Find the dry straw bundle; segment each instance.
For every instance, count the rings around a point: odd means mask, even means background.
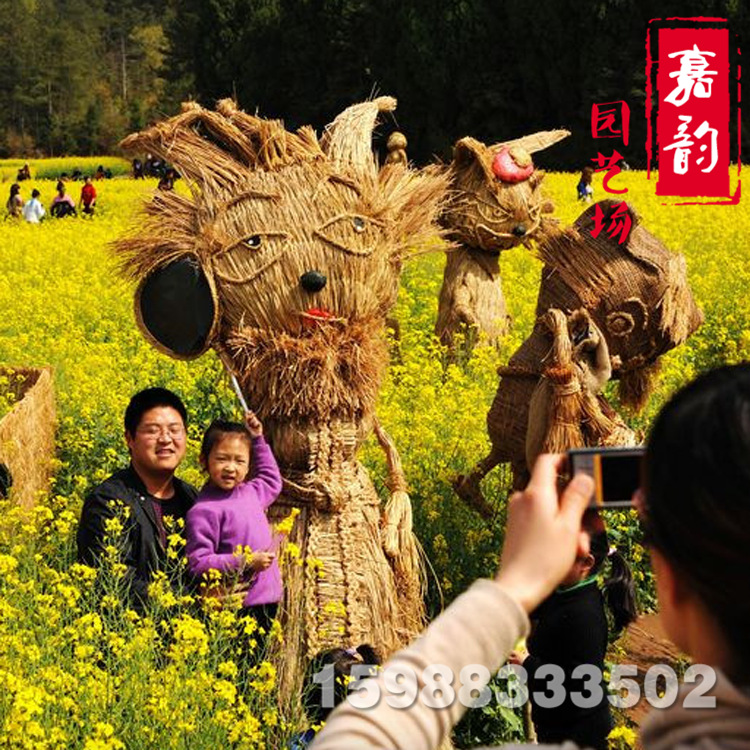
[[[488,146],[470,137],[463,138],[456,143],[449,172],[453,197],[440,220],[458,248],[448,252],[435,332],[443,344],[453,349],[456,334],[461,333],[465,340],[464,352],[468,353],[479,340],[493,346],[507,330],[509,323],[499,272],[499,253],[521,244],[528,245],[538,234],[544,221],[543,214],[553,212],[552,202],[544,200],[541,190],[544,173],[534,168],[531,154],[549,147],[571,133],[563,130],[541,132],[511,141]]]
[[[409,640],[423,625],[422,568],[411,526],[411,508],[397,454],[384,430],[377,433],[389,461],[391,497],[384,509],[367,473],[357,459],[358,448],[373,430],[375,402],[388,357],[383,334],[386,316],[396,299],[402,260],[436,234],[435,218],[441,209],[447,179],[434,168],[417,172],[403,162],[378,168],[372,153],[371,136],[379,112],[395,108],[395,99],[383,97],[347,108],[328,127],[320,142],[309,127],[290,134],[281,123],[247,115],[226,99],[213,112],[189,103],[181,114],[125,140],[124,146],[154,153],[173,163],[190,183],[192,199],[169,193],[156,195],[146,210],[146,223],[116,244],[124,272],[137,281],[136,312],[142,331],[157,347],[175,357],[193,358],[212,346],[236,374],[248,403],[259,414],[284,476],[284,491],[271,510],[278,518],[300,509],[290,538],[301,550],[302,565],[288,564],[285,573],[285,657],[281,666],[282,689],[288,696],[304,673],[302,661],[324,648],[369,642],[386,654]]]
[[[28,509],[34,506],[40,494],[48,491],[55,449],[56,406],[51,368],[18,368],[2,367],[0,372],[9,382],[14,403],[13,407],[0,421],[0,463],[6,468],[12,483],[11,496],[21,507]]]
[[[531,334],[500,371],[501,379],[486,422],[493,449],[468,476],[459,478],[456,488],[460,495],[481,512],[489,512],[479,489],[480,480],[499,463],[511,462],[516,486],[526,484],[530,463],[541,450],[561,451],[571,447],[631,444],[634,436],[599,391],[611,376],[619,381],[620,402],[636,411],[644,405],[652,389],[660,356],[685,341],[702,323],[703,317],[695,302],[688,283],[684,258],[671,252],[641,224],[633,209],[627,208],[632,227],[625,242],[619,243],[620,236],[610,236],[608,229],[619,204],[610,200],[590,206],[571,227],[561,231],[552,226],[537,250],[545,263],[537,306],[537,321]],[[597,206],[601,210],[606,228],[593,237]]]

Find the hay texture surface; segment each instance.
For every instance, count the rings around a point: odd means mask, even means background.
[[[463,350],[467,355],[478,340],[494,346],[509,327],[498,262],[499,254],[521,244],[528,245],[539,233],[545,220],[543,215],[553,211],[552,202],[544,200],[541,189],[544,173],[533,168],[531,154],[549,146],[570,134],[567,130],[541,132],[512,141],[488,146],[470,137],[463,138],[456,143],[449,171],[451,183],[451,200],[440,220],[457,249],[448,253],[435,331],[443,344],[453,349],[456,334],[460,332],[465,340]],[[498,167],[497,158],[506,159]]]
[[[55,449],[56,410],[52,371],[48,368],[10,368],[3,367],[2,371],[15,389],[15,402],[12,408],[0,421],[0,462],[6,466],[10,473],[12,481],[11,496],[22,508],[29,509],[35,505],[40,494],[48,491]]]
[[[492,445],[491,452],[470,475],[459,480],[456,490],[482,511],[488,511],[479,491],[479,481],[499,463],[511,462],[516,487],[527,482],[530,462],[542,450],[563,451],[571,447],[632,444],[633,436],[600,391],[609,378],[617,379],[621,404],[638,411],[652,392],[660,356],[684,342],[704,321],[690,290],[683,257],[669,250],[639,222],[637,214],[629,207],[632,227],[625,243],[603,231],[593,238],[596,203],[582,214],[573,226],[561,231],[553,228],[539,245],[538,252],[545,264],[537,304],[537,318],[533,331],[500,372],[501,379],[486,421]],[[598,204],[608,219],[619,205],[610,200]]]
[[[309,563],[285,567],[285,647],[280,672],[282,691],[291,696],[304,672],[304,661],[323,648],[368,642],[386,654],[405,643],[423,627],[422,569],[411,527],[411,510],[399,461],[384,433],[377,435],[389,459],[391,496],[384,508],[356,453],[375,425],[375,402],[387,360],[384,332],[386,317],[396,300],[402,261],[438,233],[435,220],[443,204],[448,178],[435,169],[413,171],[404,160],[380,168],[372,155],[371,137],[379,112],[394,109],[395,99],[384,97],[349,107],[329,125],[320,141],[310,127],[288,133],[282,123],[248,115],[226,99],[213,112],[188,103],[181,114],[125,140],[125,147],[155,153],[174,164],[190,183],[192,198],[161,192],[145,207],[146,222],[115,245],[124,273],[137,281],[136,312],[142,331],[158,348],[176,357],[195,357],[212,346],[237,376],[249,404],[260,416],[284,477],[284,492],[270,512],[276,519],[300,509],[291,537]],[[197,318],[197,333],[183,351],[159,334],[145,302],[144,289],[162,273],[166,290],[175,267],[196,278],[206,315]],[[176,308],[191,306],[177,294]]]

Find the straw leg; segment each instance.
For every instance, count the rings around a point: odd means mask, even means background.
[[[458,495],[467,505],[478,513],[484,518],[490,520],[494,515],[494,511],[484,498],[480,484],[484,477],[500,463],[503,457],[501,450],[493,445],[489,454],[475,466],[473,470],[467,475],[458,475],[453,482],[454,489]]]

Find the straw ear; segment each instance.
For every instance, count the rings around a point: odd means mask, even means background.
[[[548,131],[541,131],[493,146],[493,150],[500,147],[505,146],[512,148],[517,147],[523,149],[530,154],[546,149],[571,135],[570,131],[563,129]]]
[[[219,309],[215,287],[212,280],[194,258],[181,258],[150,272],[140,283],[135,293],[135,313],[138,324],[145,337],[159,350],[177,359],[193,359],[204,353],[210,346],[219,321]]]
[[[488,181],[493,182],[497,179],[492,170],[492,154],[490,150],[486,145],[471,137],[465,137],[456,142],[454,149],[453,162],[452,166],[455,172],[463,171],[475,163],[482,169]]]
[[[350,106],[338,115],[332,123],[327,126],[321,142],[322,147],[334,168],[338,170],[348,167],[372,172],[374,175],[376,167],[372,149],[372,135],[379,113],[395,110],[397,102],[393,97],[383,96],[372,100]]]

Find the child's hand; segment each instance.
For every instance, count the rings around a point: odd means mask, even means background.
[[[270,567],[276,556],[274,553],[260,551],[253,554],[250,559],[249,566],[254,571],[259,572]]]
[[[263,432],[263,427],[261,422],[253,411],[247,411],[245,414],[245,424],[252,438],[256,438],[262,436]]]

